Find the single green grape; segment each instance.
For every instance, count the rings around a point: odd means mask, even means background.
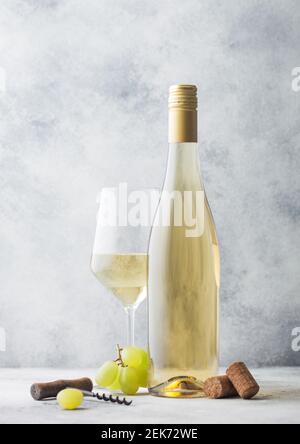
[[[149,360],[148,355],[146,351],[140,348],[134,346],[130,346],[124,348],[121,353],[122,359],[125,365],[135,368],[137,368],[141,366],[146,367],[148,366],[148,362]]]
[[[118,367],[118,372],[116,377],[114,381],[111,385],[106,388],[109,390],[121,390],[120,379],[120,377],[121,367]]]
[[[123,367],[121,368],[120,377],[120,385],[122,390],[125,395],[134,395],[138,391],[139,385],[139,379],[138,374],[136,369],[131,367]]]
[[[98,371],[95,379],[97,384],[102,387],[108,387],[112,384],[113,384],[118,374],[118,366],[116,362],[112,361],[107,361],[102,365]]]
[[[57,396],[57,400],[59,405],[62,409],[69,410],[73,410],[77,408],[82,404],[84,396],[83,395],[81,391],[77,389],[68,388],[59,392]]]

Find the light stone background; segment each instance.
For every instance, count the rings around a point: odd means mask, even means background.
[[[222,254],[221,355],[224,366],[234,359],[244,359],[251,365],[300,365],[300,354],[291,350],[291,331],[300,324],[299,222],[300,218],[300,130],[300,93],[292,92],[292,69],[300,65],[300,1],[294,0],[0,0],[0,61],[2,80],[6,78],[6,90],[0,91],[0,140],[1,158],[0,191],[1,244],[0,249],[0,327],[6,331],[6,352],[0,352],[0,366],[95,366],[111,356],[115,343],[124,341],[125,317],[121,307],[95,279],[88,268],[95,226],[96,194],[101,187],[127,181],[134,187],[162,186],[167,154],[167,93],[169,85],[175,83],[194,83],[199,85],[200,151],[204,179],[218,229]],[[146,310],[144,306],[138,310],[137,325],[138,344],[146,344]]]

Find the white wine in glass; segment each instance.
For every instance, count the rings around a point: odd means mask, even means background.
[[[146,212],[149,217],[141,223],[131,222],[129,216],[126,224],[117,217],[120,212],[120,204],[125,212],[131,212],[127,202],[120,202],[122,195],[119,188],[103,188],[100,194],[100,200],[95,237],[91,261],[91,270],[98,280],[104,286],[120,301],[127,315],[127,345],[134,345],[134,324],[135,312],[139,305],[147,298],[147,266],[148,258],[147,251],[152,218],[149,208],[153,209],[153,201],[158,203],[159,191],[154,189],[146,189],[132,192],[136,198],[140,196],[143,203],[141,210]]]
[[[146,295],[147,267],[147,254],[140,253],[132,254],[119,254],[97,254],[92,256],[91,267],[93,272],[99,281],[115,295],[125,307],[133,307],[137,306],[145,299]]]

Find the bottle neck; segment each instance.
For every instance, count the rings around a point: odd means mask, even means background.
[[[196,109],[193,110],[180,108],[169,108],[169,149],[168,164],[165,184],[165,188],[181,190],[198,189],[203,189],[200,171],[197,137],[197,113]]]
[[[203,186],[201,177],[198,147],[198,143],[169,143],[169,149],[168,164],[164,188],[171,191],[175,190],[182,191],[203,190]]]
[[[198,143],[197,130],[197,110],[189,110],[181,108],[169,108],[169,144],[184,143]]]

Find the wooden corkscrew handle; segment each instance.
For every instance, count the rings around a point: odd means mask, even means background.
[[[87,378],[80,378],[82,379],[66,380],[59,380],[51,382],[41,383],[34,383],[31,387],[31,394],[34,400],[41,400],[56,397],[59,392],[67,388],[74,388],[86,391],[91,392],[93,388],[93,384],[91,379]]]

